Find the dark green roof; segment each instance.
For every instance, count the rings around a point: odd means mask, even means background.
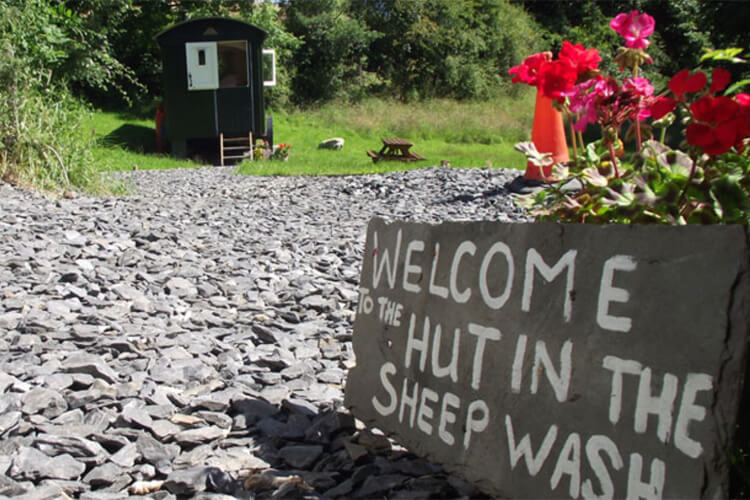
[[[181,44],[190,41],[244,40],[253,40],[262,42],[269,35],[265,30],[246,22],[230,18],[209,17],[188,20],[176,24],[157,34],[154,38],[161,46]]]

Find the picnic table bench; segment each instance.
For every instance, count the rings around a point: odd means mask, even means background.
[[[383,146],[379,152],[372,150],[367,151],[368,156],[371,157],[374,163],[380,160],[407,161],[425,160],[425,158],[417,153],[409,150],[414,145],[405,139],[395,138],[381,138]]]

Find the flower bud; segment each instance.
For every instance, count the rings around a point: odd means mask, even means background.
[[[658,128],[667,128],[674,123],[675,117],[675,113],[668,113],[661,118],[652,122],[653,127]]]
[[[616,144],[616,141],[618,141],[617,129],[613,127],[606,127],[603,131],[603,135],[602,139],[604,144]]]
[[[620,70],[627,68],[632,71],[636,66],[639,66],[645,63],[653,63],[653,59],[642,49],[620,47],[618,49],[618,53],[614,60],[619,66]]]

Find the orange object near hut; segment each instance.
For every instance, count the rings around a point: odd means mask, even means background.
[[[566,162],[570,159],[566,140],[562,113],[553,107],[552,100],[542,95],[541,91],[537,91],[532,134],[532,141],[540,153],[551,153],[554,162]],[[552,164],[541,169],[529,162],[524,176],[526,180],[535,180],[539,181],[548,180],[552,171]]]

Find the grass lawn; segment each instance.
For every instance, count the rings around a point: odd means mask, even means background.
[[[142,118],[130,113],[124,112],[101,111],[97,110],[84,120],[82,129],[88,133],[93,133],[96,143],[93,154],[102,171],[114,171],[133,170],[135,165],[140,170],[194,167],[200,166],[186,159],[176,159],[156,152],[154,120]]]
[[[411,104],[373,99],[358,104],[334,103],[316,109],[296,110],[292,112],[269,112],[274,121],[274,141],[290,143],[292,147],[288,161],[245,161],[238,169],[239,173],[253,175],[334,175],[384,172],[437,165],[446,160],[452,167],[496,167],[525,168],[524,156],[512,149],[515,143],[528,137],[531,129],[534,99],[529,92],[513,98],[506,97],[484,102],[461,103],[447,100],[437,100]],[[96,141],[94,155],[103,170],[153,169],[194,167],[199,165],[188,160],[175,159],[156,153],[153,120],[125,112],[95,111],[84,124],[85,131],[93,130]],[[366,154],[367,149],[380,150],[382,137],[402,137],[414,143],[412,150],[426,157],[425,161],[407,163],[382,161],[374,164]],[[345,138],[344,150],[339,151],[318,150],[318,142],[331,137]]]

